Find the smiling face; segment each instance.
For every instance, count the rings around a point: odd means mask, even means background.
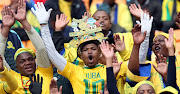
[[[81,59],[84,61],[85,65],[87,65],[89,67],[93,67],[97,64],[98,64],[100,54],[99,49],[99,48],[96,44],[92,43],[85,45],[82,49]]]
[[[35,60],[31,54],[27,52],[22,52],[24,53],[19,54],[16,60],[17,67],[16,65],[16,67],[21,74],[21,75],[26,76],[33,75],[34,74],[36,69],[36,65]]]
[[[101,25],[102,30],[107,31],[109,31],[110,27],[111,29],[111,24],[109,15],[104,11],[103,11],[99,10],[101,11],[96,11],[93,16],[93,17],[96,21],[100,21],[102,25],[102,27]]]
[[[147,84],[144,84],[140,86],[137,91],[137,94],[155,94],[155,92],[153,88],[151,88],[153,87]]]
[[[165,38],[167,38],[162,35],[160,35],[158,36],[154,39],[152,49],[156,56],[158,55],[156,54],[160,54],[161,56],[161,54],[166,57],[168,57],[168,49],[166,47],[165,42]]]

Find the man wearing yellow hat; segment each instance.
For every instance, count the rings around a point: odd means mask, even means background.
[[[0,50],[0,53],[3,58],[4,62],[4,66],[11,72],[17,81],[18,82],[18,86],[16,90],[11,92],[7,92],[7,93],[18,94],[23,94],[21,93],[27,94],[31,93],[29,89],[29,86],[31,82],[29,76],[33,77],[33,74],[39,74],[40,77],[43,77],[42,92],[42,94],[49,94],[49,88],[50,82],[53,77],[53,71],[51,63],[49,60],[44,44],[39,35],[31,25],[27,22],[26,17],[26,4],[24,0],[19,0],[17,13],[11,11],[9,7],[5,6],[2,13],[3,17],[3,30],[0,35],[0,40],[1,38],[0,44],[2,50]],[[15,60],[17,65],[16,67],[20,73],[18,73],[10,69],[7,64],[3,56],[4,55],[6,40],[7,42],[7,38],[9,31],[9,30],[14,23],[14,21],[15,19],[19,21],[22,25],[26,31],[27,34],[34,45],[36,49],[36,55],[35,53],[32,49],[22,48],[17,50],[14,56],[14,60]],[[35,60],[37,58],[37,67]]]

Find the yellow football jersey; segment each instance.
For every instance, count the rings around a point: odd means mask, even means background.
[[[62,72],[58,71],[58,73],[62,75],[67,78],[68,78],[72,85],[74,93],[77,94],[98,94],[100,90],[104,90],[104,84],[106,81],[106,66],[104,65],[97,64],[99,65],[97,65],[93,68],[85,67],[81,67],[73,64],[69,62],[68,61],[63,71]]]
[[[35,72],[36,76],[38,73],[40,77],[43,77],[43,83],[42,90],[42,94],[48,94],[50,93],[49,89],[50,91],[50,84],[51,80],[53,77],[53,69],[51,65],[49,68],[43,68],[38,66]],[[16,79],[18,83],[18,88],[11,94],[31,94],[29,90],[29,86],[31,82],[30,83],[30,78],[25,76],[21,76],[21,74],[16,72],[12,70],[9,71],[14,75],[14,76]]]

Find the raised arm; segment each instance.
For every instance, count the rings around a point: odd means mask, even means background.
[[[107,77],[107,86],[109,93],[110,94],[119,94],[118,90],[116,86],[117,83],[113,72],[113,58],[114,52],[113,47],[111,48],[109,48],[109,44],[107,40],[105,44],[105,41],[102,42],[101,43],[100,48],[102,53],[105,57],[106,61],[106,65],[107,69],[106,67]]]
[[[149,45],[149,39],[152,25],[153,19],[152,15],[150,19],[150,15],[149,17],[148,13],[141,13],[141,18],[140,16],[141,22],[141,23],[138,21],[136,22],[140,25],[141,25],[141,32],[143,35],[145,31],[147,31],[146,35],[145,40],[141,43],[139,53],[139,63],[141,64],[145,63],[146,57],[148,51]]]
[[[166,47],[168,48],[169,58],[168,70],[167,75],[167,86],[171,86],[177,89],[176,76],[176,71],[175,56],[175,51],[173,50],[175,50],[174,46],[173,42],[174,44],[174,39],[173,35],[174,37],[174,32],[173,28],[170,28],[169,31],[169,39],[167,40],[166,38],[165,41]]]
[[[67,60],[57,52],[54,46],[50,33],[49,29],[48,22],[49,17],[52,10],[53,9],[48,9],[50,10],[46,11],[44,6],[43,3],[37,3],[37,6],[35,3],[35,6],[36,12],[33,8],[31,9],[36,16],[41,26],[41,30],[42,38],[48,53],[49,58],[54,65],[61,71],[63,71],[67,63]]]
[[[2,75],[5,80],[5,82],[4,82],[2,87],[0,85],[0,88],[4,88],[3,89],[4,91],[0,91],[2,94],[2,92],[11,93],[17,89],[18,87],[18,83],[14,76],[12,75],[14,74],[10,74],[12,73],[8,71],[6,67],[3,66],[3,60],[0,54],[0,75]],[[1,89],[0,89],[1,90],[3,90]]]
[[[2,29],[0,24],[0,33],[1,31],[0,38],[0,46],[1,50],[0,48],[0,54],[2,57],[4,64],[3,62],[4,66],[5,67],[9,70],[10,70],[10,68],[4,57],[4,55],[7,39],[8,35],[10,31],[10,28],[13,26],[14,22],[14,16],[13,18],[12,13],[9,7],[8,6],[4,6],[2,12],[1,11],[2,15],[2,19],[3,27]]]
[[[143,36],[141,33],[141,29],[139,28],[142,28],[138,25],[134,25],[136,26],[132,29],[132,32],[134,43],[133,47],[129,61],[128,67],[131,72],[136,75],[139,75],[139,52],[140,44],[144,41],[146,34],[146,32],[144,32]]]
[[[41,38],[37,32],[29,23],[26,18],[26,2],[23,0],[19,0],[18,5],[18,9],[16,14],[13,10],[13,14],[16,20],[18,20],[22,25],[26,31],[26,32],[28,36],[32,42],[36,50],[36,53],[37,63],[40,67],[47,68],[51,66],[51,63],[48,57],[45,46]]]

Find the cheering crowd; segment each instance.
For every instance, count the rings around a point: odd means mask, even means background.
[[[180,0],[125,0],[120,2],[113,0],[103,0],[101,4],[94,4],[95,0],[91,0],[87,3],[81,0],[41,0],[44,2],[38,2],[22,0],[11,0],[10,5],[4,5],[1,11],[0,30],[0,94],[61,94],[143,94],[179,94],[180,78],[180,58],[177,50],[176,39],[178,35],[174,34],[175,30],[180,32]],[[27,46],[32,43],[31,47]]]

